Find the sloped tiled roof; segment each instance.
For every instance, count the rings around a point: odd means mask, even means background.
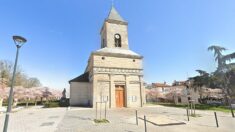
[[[152,83],[152,86],[155,87],[169,87],[171,86],[164,83]]]
[[[89,72],[87,72],[69,81],[69,83],[72,82],[89,82]]]

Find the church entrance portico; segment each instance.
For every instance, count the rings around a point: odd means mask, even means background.
[[[124,85],[115,85],[115,95],[116,99],[115,97],[116,101],[116,106],[117,108],[121,108],[124,107],[125,101],[125,94]]]

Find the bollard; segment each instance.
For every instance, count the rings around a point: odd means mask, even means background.
[[[136,125],[138,125],[138,114],[136,109]]]
[[[196,117],[195,110],[195,103],[194,106],[194,114]]]
[[[145,128],[145,132],[147,132],[146,120],[146,116],[144,114],[144,122]]]
[[[191,115],[193,115],[193,101],[191,104]]]
[[[187,107],[186,109],[187,116],[188,122],[189,120],[189,112]]]
[[[187,107],[189,110],[190,106],[189,108],[189,104],[188,102],[188,107]]]
[[[235,117],[234,114],[233,108],[230,102],[230,106],[232,117],[234,118]]]
[[[216,123],[217,127],[219,127],[218,122],[217,116],[216,112],[214,112]]]
[[[67,109],[67,111],[70,110],[70,106],[68,106]]]

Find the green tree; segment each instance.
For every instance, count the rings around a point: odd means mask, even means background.
[[[207,71],[199,70],[195,70],[201,75],[197,76],[191,78],[189,79],[193,81],[192,86],[195,90],[196,88],[196,91],[198,91],[200,96],[200,100],[202,100],[202,91],[203,93],[202,88],[204,86],[208,86],[210,77],[209,73],[205,72]]]
[[[231,68],[234,64],[235,63],[231,63],[227,64],[226,62],[230,62],[231,60],[235,58],[235,52],[230,54],[224,55],[221,53],[226,50],[228,50],[226,48],[218,46],[213,46],[215,45],[208,47],[208,51],[213,51],[214,53],[215,61],[217,61],[218,65],[216,73],[217,72],[226,72],[230,70],[231,70]]]
[[[219,62],[218,63],[218,68],[222,67],[223,63],[222,57],[223,58],[222,52],[226,50],[226,48],[218,46],[213,45],[213,46],[208,47],[208,51],[210,51],[214,52],[215,61]]]
[[[229,82],[228,86],[230,89],[229,88],[230,92],[229,90],[230,96],[233,96],[231,97],[235,98],[235,68],[231,68],[233,69],[231,70],[227,73],[227,76],[229,76]]]
[[[214,52],[215,60],[216,62],[217,60],[218,65],[217,69],[214,73],[214,75],[217,79],[220,84],[219,84],[223,89],[223,91],[225,95],[226,102],[228,105],[228,99],[231,93],[231,89],[230,84],[232,80],[231,79],[232,76],[231,71],[234,66],[234,63],[227,63],[229,62],[233,59],[235,58],[235,52],[230,54],[224,55],[221,53],[226,50],[226,48],[218,46],[211,46],[207,48],[209,49],[207,50],[212,51]]]

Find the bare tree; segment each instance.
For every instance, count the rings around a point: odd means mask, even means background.
[[[16,86],[22,86],[28,88],[41,86],[41,84],[39,80],[40,79],[38,79],[34,77],[28,77],[18,65],[17,69],[15,83]],[[5,60],[0,60],[0,78],[1,84],[7,84],[5,85],[10,86],[11,79],[12,77],[13,63],[9,61]]]

